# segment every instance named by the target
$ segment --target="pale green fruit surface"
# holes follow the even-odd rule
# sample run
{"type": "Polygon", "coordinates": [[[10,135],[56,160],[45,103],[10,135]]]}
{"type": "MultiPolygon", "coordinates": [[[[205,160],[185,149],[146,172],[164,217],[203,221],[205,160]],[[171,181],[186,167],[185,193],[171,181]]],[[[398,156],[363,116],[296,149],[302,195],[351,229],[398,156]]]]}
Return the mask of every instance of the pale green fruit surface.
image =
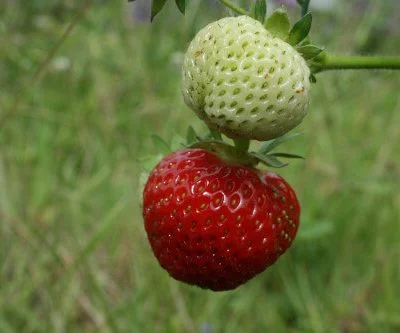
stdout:
{"type": "Polygon", "coordinates": [[[182,73],[182,90],[185,102],[202,119],[212,128],[217,129],[231,138],[266,140],[281,136],[301,123],[307,112],[309,101],[310,82],[309,81],[310,71],[304,59],[293,47],[282,40],[271,35],[260,22],[246,16],[225,18],[210,24],[201,30],[191,43],[185,56],[182,73]]]}

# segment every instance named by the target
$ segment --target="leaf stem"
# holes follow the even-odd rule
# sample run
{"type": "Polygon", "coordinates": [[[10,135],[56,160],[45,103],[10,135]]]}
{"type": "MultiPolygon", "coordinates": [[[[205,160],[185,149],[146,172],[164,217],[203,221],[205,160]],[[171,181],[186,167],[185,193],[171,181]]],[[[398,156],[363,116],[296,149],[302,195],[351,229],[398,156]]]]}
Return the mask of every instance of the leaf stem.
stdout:
{"type": "Polygon", "coordinates": [[[354,69],[385,69],[400,70],[400,57],[378,56],[356,56],[334,55],[325,53],[320,60],[315,66],[315,72],[320,72],[329,70],[354,69]]]}
{"type": "Polygon", "coordinates": [[[218,0],[222,3],[227,7],[234,11],[235,12],[242,15],[250,15],[250,13],[244,9],[233,3],[232,1],[228,0],[218,0]]]}

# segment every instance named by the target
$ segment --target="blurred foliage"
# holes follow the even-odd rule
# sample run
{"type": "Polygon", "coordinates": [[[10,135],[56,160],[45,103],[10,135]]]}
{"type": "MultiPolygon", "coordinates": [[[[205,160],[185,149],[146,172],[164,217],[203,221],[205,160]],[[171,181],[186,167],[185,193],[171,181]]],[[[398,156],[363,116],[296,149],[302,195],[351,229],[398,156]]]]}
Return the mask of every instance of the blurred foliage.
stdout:
{"type": "MultiPolygon", "coordinates": [[[[184,18],[172,2],[159,14],[152,25],[132,21],[131,8],[126,1],[93,1],[54,56],[42,65],[85,3],[77,0],[30,1],[6,0],[0,7],[0,332],[360,332],[400,332],[400,267],[398,258],[400,254],[400,123],[399,74],[394,72],[344,72],[322,74],[314,87],[310,112],[301,129],[306,132],[304,139],[288,144],[288,150],[306,156],[306,162],[295,162],[280,172],[297,190],[303,207],[301,232],[292,249],[274,266],[241,288],[229,293],[214,293],[183,285],[170,279],[153,257],[144,232],[140,211],[140,168],[137,160],[146,153],[154,151],[150,136],[156,133],[170,142],[175,134],[183,136],[189,123],[199,132],[205,127],[184,105],[179,91],[180,65],[183,50],[199,28],[228,12],[220,6],[201,1],[192,1],[184,18]]],[[[398,3],[390,1],[368,2],[342,1],[331,12],[315,13],[312,37],[331,51],[399,54],[398,3]]],[[[291,8],[292,22],[299,14],[298,8],[291,8]]]]}

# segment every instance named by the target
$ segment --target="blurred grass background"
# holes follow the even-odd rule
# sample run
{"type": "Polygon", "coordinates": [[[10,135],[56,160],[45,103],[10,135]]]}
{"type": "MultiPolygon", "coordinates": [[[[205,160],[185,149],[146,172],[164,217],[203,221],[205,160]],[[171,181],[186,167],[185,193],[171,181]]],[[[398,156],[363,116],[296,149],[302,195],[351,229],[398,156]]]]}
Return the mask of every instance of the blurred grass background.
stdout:
{"type": "MultiPolygon", "coordinates": [[[[184,106],[179,90],[179,66],[185,47],[198,29],[227,12],[207,1],[193,0],[184,19],[171,3],[151,25],[131,16],[132,7],[124,1],[85,1],[71,0],[37,1],[6,0],[0,4],[0,332],[317,332],[400,332],[400,117],[399,72],[346,72],[321,74],[313,88],[310,112],[301,127],[306,135],[297,142],[287,144],[287,150],[306,155],[306,162],[295,162],[280,172],[297,190],[303,208],[301,232],[292,249],[275,265],[247,284],[232,292],[214,293],[187,286],[170,279],[155,260],[147,242],[140,213],[139,179],[141,172],[137,159],[154,150],[149,136],[155,133],[170,141],[176,133],[183,136],[189,123],[203,131],[205,126],[184,106]],[[73,20],[77,23],[55,53],[51,52],[73,20]]],[[[338,1],[327,11],[314,11],[313,39],[333,51],[347,53],[400,54],[399,4],[395,1],[338,1]]],[[[291,8],[291,16],[298,15],[298,8],[291,8]]]]}

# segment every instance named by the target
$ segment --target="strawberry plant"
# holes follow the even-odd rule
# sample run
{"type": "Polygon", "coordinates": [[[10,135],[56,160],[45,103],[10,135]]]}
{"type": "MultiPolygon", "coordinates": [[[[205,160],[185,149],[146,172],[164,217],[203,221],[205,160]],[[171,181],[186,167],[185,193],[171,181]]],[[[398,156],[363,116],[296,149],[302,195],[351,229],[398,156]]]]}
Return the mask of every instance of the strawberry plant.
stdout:
{"type": "MultiPolygon", "coordinates": [[[[296,0],[301,7],[302,17],[292,26],[285,8],[278,8],[268,18],[266,0],[256,0],[248,10],[240,7],[229,0],[219,1],[240,16],[223,18],[201,29],[190,44],[183,60],[181,89],[185,103],[208,125],[210,133],[200,136],[189,126],[187,137],[179,149],[171,149],[160,137],[155,137],[156,144],[166,156],[154,167],[159,158],[145,160],[149,173],[143,193],[143,213],[146,231],[153,251],[160,264],[175,279],[197,286],[217,291],[234,289],[270,266],[288,249],[294,240],[299,226],[300,208],[295,192],[287,182],[279,176],[262,168],[280,168],[288,165],[281,159],[302,157],[273,150],[282,143],[298,135],[287,133],[299,125],[307,114],[312,84],[316,83],[316,75],[327,70],[342,69],[400,69],[400,57],[350,56],[333,55],[322,48],[313,44],[309,35],[312,22],[312,14],[308,11],[310,0],[296,0]],[[250,140],[265,141],[257,152],[250,149],[250,140]]],[[[167,0],[152,0],[152,20],[161,11],[167,0]]],[[[187,0],[175,0],[180,12],[185,13],[187,0]]]]}

